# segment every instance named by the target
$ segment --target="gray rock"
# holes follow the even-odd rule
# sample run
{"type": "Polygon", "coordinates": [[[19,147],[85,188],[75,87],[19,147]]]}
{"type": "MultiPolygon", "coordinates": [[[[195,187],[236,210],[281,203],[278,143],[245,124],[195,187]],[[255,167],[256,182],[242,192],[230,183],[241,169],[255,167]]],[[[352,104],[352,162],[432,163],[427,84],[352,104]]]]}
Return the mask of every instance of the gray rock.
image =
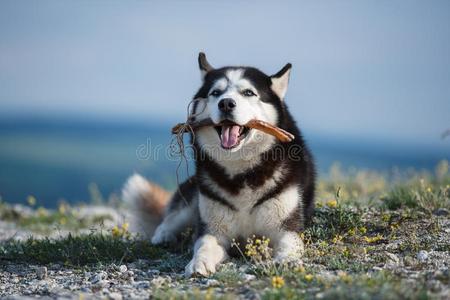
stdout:
{"type": "Polygon", "coordinates": [[[246,274],[246,273],[242,275],[242,279],[247,282],[250,281],[255,280],[256,278],[256,276],[251,274],[246,274]]]}
{"type": "Polygon", "coordinates": [[[160,271],[155,269],[149,269],[147,272],[148,275],[151,276],[158,276],[160,273],[160,271]]]}
{"type": "Polygon", "coordinates": [[[403,259],[405,265],[408,266],[412,266],[416,264],[416,262],[413,257],[409,256],[405,256],[403,259]]]}
{"type": "Polygon", "coordinates": [[[447,209],[443,208],[439,208],[433,211],[433,213],[434,215],[439,216],[445,216],[449,215],[449,211],[447,209]]]}
{"type": "Polygon", "coordinates": [[[150,282],[146,281],[138,281],[140,282],[136,282],[133,286],[138,289],[146,289],[150,288],[150,282]]]}
{"type": "Polygon", "coordinates": [[[122,298],[123,298],[121,294],[116,292],[111,292],[113,293],[110,293],[107,295],[108,299],[115,300],[122,300],[122,298]]]}
{"type": "Polygon", "coordinates": [[[126,265],[122,265],[119,267],[119,271],[122,273],[126,272],[128,269],[126,265]]]}
{"type": "Polygon", "coordinates": [[[386,255],[389,259],[390,260],[395,263],[398,264],[400,260],[399,260],[398,256],[394,254],[389,252],[385,252],[386,255]]]}
{"type": "Polygon", "coordinates": [[[107,273],[103,271],[101,272],[100,272],[96,274],[90,278],[90,282],[93,284],[96,284],[101,281],[106,279],[107,277],[107,273]]]}
{"type": "Polygon", "coordinates": [[[220,284],[218,280],[212,279],[206,279],[205,284],[205,285],[209,287],[212,286],[218,286],[220,284]]]}
{"type": "Polygon", "coordinates": [[[428,257],[429,256],[427,251],[423,250],[422,250],[418,252],[416,258],[417,256],[417,258],[420,262],[424,262],[427,261],[428,257]]]}
{"type": "Polygon", "coordinates": [[[38,267],[36,270],[36,272],[37,278],[42,280],[43,279],[47,278],[48,273],[47,268],[48,267],[43,266],[42,267],[38,267]]]}
{"type": "Polygon", "coordinates": [[[154,287],[159,288],[163,286],[165,284],[167,284],[171,282],[171,278],[169,277],[158,276],[151,280],[151,283],[154,287]]]}

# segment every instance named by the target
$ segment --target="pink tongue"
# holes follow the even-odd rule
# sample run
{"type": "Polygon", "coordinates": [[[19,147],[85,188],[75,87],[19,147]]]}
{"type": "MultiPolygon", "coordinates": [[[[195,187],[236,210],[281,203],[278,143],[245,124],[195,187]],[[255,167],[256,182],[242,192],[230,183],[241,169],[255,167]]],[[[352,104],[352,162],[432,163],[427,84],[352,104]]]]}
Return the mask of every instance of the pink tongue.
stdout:
{"type": "Polygon", "coordinates": [[[226,148],[230,148],[234,146],[238,143],[239,132],[240,130],[240,126],[234,125],[232,126],[223,126],[222,128],[222,132],[221,137],[222,147],[226,148]]]}

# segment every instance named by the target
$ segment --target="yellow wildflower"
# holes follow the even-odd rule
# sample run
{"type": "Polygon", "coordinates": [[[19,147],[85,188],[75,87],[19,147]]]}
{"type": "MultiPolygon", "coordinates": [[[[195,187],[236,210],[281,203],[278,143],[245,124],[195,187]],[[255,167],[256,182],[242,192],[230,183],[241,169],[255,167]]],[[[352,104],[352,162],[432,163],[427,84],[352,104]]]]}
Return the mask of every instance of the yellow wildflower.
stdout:
{"type": "Polygon", "coordinates": [[[124,232],[128,231],[129,225],[128,223],[123,223],[122,226],[122,228],[124,232]]]}
{"type": "Polygon", "coordinates": [[[338,272],[338,275],[341,280],[346,283],[350,283],[352,279],[351,276],[350,276],[345,272],[338,272]]]}
{"type": "Polygon", "coordinates": [[[348,234],[351,236],[354,236],[356,233],[356,228],[351,228],[353,229],[348,230],[348,234]]]}
{"type": "Polygon", "coordinates": [[[379,234],[375,235],[377,236],[371,237],[364,236],[365,241],[369,243],[374,243],[380,241],[383,237],[379,234]]]}
{"type": "Polygon", "coordinates": [[[48,212],[45,208],[41,207],[40,206],[37,210],[37,213],[39,217],[43,217],[48,216],[48,212]]]}
{"type": "Polygon", "coordinates": [[[365,227],[360,227],[359,230],[362,234],[365,234],[367,232],[367,228],[365,227]]]}
{"type": "Polygon", "coordinates": [[[306,271],[304,267],[302,266],[298,267],[294,270],[299,273],[304,273],[306,271]]]}
{"type": "Polygon", "coordinates": [[[319,246],[324,248],[328,246],[328,245],[327,241],[324,240],[320,242],[319,245],[319,246]]]}
{"type": "Polygon", "coordinates": [[[343,237],[341,235],[337,235],[333,237],[332,242],[335,244],[340,243],[342,241],[343,237]]]}
{"type": "Polygon", "coordinates": [[[35,197],[31,195],[27,197],[27,201],[30,206],[32,206],[36,205],[36,201],[37,202],[35,197]]]}
{"type": "Polygon", "coordinates": [[[211,288],[208,288],[205,294],[205,300],[209,300],[212,299],[213,294],[214,290],[214,289],[210,287],[211,288]]]}
{"type": "Polygon", "coordinates": [[[330,199],[332,200],[327,201],[327,203],[326,203],[328,207],[333,208],[335,208],[337,205],[337,201],[334,199],[330,199]]]}
{"type": "Polygon", "coordinates": [[[394,230],[399,228],[399,224],[397,223],[393,223],[390,225],[390,229],[393,230],[394,230]]]}
{"type": "Polygon", "coordinates": [[[342,253],[345,257],[349,257],[350,256],[350,252],[348,248],[349,247],[345,247],[342,249],[342,253]]]}
{"type": "Polygon", "coordinates": [[[66,205],[63,203],[61,203],[58,208],[59,213],[61,214],[65,214],[66,212],[66,205]]]}
{"type": "Polygon", "coordinates": [[[283,277],[279,276],[275,276],[273,277],[272,278],[272,286],[275,288],[280,288],[284,286],[285,285],[285,281],[284,281],[283,277]]]}
{"type": "Polygon", "coordinates": [[[312,281],[314,277],[312,274],[306,274],[304,277],[305,280],[308,281],[312,281]]]}
{"type": "Polygon", "coordinates": [[[119,237],[121,235],[121,231],[118,227],[117,225],[113,227],[112,230],[112,235],[115,237],[119,237]]]}

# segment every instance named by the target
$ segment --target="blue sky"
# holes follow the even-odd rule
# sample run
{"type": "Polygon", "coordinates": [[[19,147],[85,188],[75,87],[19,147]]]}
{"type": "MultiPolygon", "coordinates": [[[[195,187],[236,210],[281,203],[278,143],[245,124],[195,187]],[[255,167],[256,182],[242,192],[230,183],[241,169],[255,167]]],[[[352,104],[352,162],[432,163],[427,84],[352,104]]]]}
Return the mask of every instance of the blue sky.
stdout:
{"type": "Polygon", "coordinates": [[[276,73],[287,61],[294,64],[287,101],[303,130],[337,136],[370,137],[393,141],[419,141],[448,147],[450,141],[439,141],[440,134],[450,126],[450,1],[279,1],[163,1],[4,1],[0,1],[0,114],[16,115],[73,116],[106,119],[176,122],[184,118],[186,104],[201,83],[196,61],[198,50],[204,50],[214,66],[234,64],[256,66],[267,73],[276,73]]]}

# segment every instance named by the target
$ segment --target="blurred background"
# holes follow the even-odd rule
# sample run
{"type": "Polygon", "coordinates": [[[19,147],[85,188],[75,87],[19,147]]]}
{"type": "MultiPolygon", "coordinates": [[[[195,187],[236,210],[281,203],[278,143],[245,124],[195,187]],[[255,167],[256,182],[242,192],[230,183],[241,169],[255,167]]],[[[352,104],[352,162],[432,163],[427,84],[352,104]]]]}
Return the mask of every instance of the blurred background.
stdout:
{"type": "Polygon", "coordinates": [[[42,206],[54,207],[62,199],[70,203],[106,198],[118,193],[127,176],[137,171],[170,189],[175,188],[177,160],[168,158],[164,151],[171,141],[170,130],[173,124],[185,120],[187,103],[201,84],[196,55],[204,50],[213,66],[236,65],[256,66],[268,74],[276,73],[287,61],[293,64],[287,101],[315,155],[321,176],[326,176],[337,161],[345,169],[374,169],[388,174],[410,169],[431,171],[441,159],[450,159],[450,137],[444,137],[450,125],[450,1],[423,1],[225,1],[0,1],[0,197],[5,202],[22,203],[32,194],[42,206]],[[157,155],[152,155],[154,148],[160,149],[157,155]]]}

